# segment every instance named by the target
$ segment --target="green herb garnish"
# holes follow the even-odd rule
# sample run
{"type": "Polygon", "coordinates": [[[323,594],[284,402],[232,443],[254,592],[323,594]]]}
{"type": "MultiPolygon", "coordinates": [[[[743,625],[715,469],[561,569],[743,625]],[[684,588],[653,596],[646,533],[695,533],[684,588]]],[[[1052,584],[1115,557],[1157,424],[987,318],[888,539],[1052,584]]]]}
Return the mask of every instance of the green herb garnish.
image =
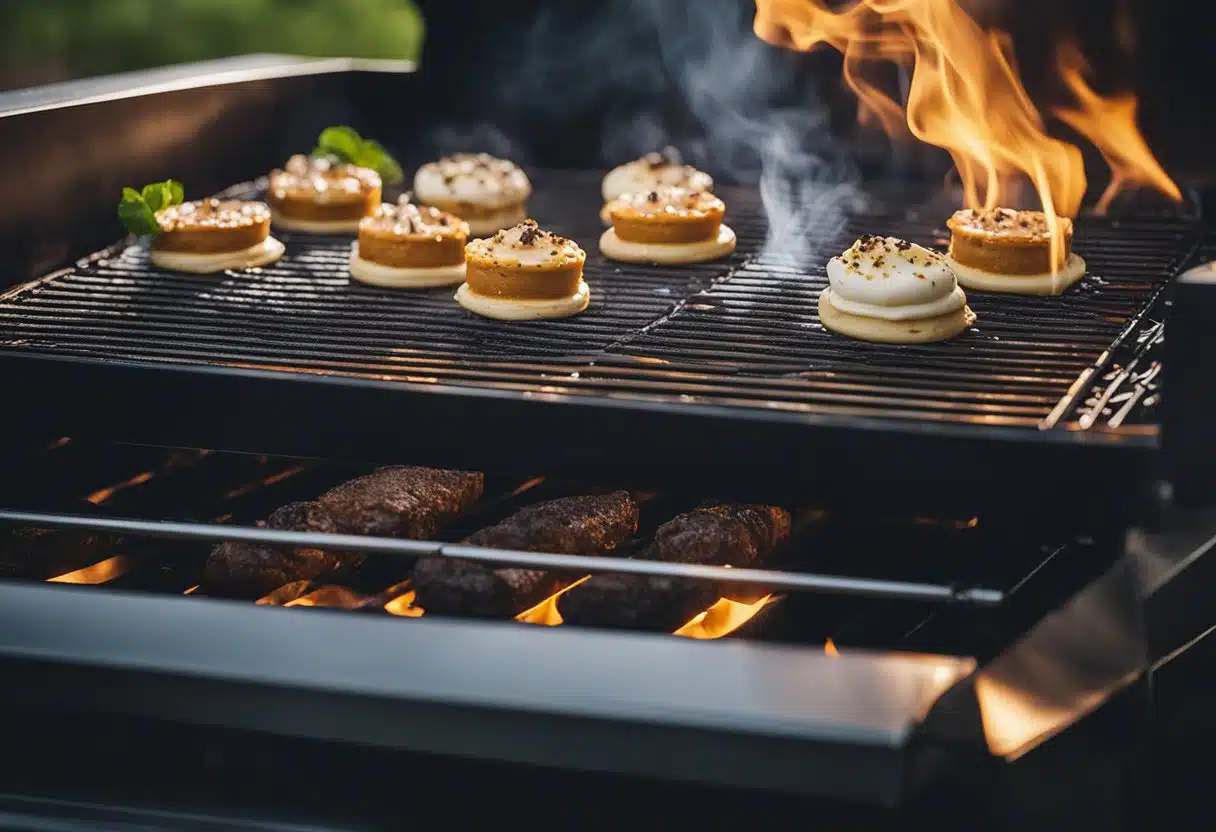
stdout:
{"type": "Polygon", "coordinates": [[[334,126],[324,129],[318,139],[317,146],[312,153],[313,157],[332,156],[342,162],[376,170],[387,184],[397,184],[404,181],[404,172],[396,160],[376,141],[362,138],[358,132],[347,126],[334,126]]]}
{"type": "Polygon", "coordinates": [[[183,185],[173,180],[146,185],[141,192],[129,187],[123,189],[121,201],[118,206],[118,216],[130,233],[139,236],[153,235],[162,231],[155,213],[165,208],[183,203],[184,197],[183,185]]]}

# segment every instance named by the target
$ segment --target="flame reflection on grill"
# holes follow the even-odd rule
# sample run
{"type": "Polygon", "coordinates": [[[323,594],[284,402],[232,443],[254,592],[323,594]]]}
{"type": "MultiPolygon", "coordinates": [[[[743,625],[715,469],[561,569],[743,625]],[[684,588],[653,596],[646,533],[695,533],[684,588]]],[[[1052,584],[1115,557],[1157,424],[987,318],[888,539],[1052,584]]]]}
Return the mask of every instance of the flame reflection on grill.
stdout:
{"type": "Polygon", "coordinates": [[[683,626],[674,631],[674,635],[704,640],[721,638],[735,631],[749,621],[776,598],[769,594],[752,603],[740,602],[725,598],[721,598],[706,610],[699,613],[683,626]]]}
{"type": "Polygon", "coordinates": [[[48,579],[48,582],[83,585],[96,585],[105,583],[119,577],[130,569],[134,563],[134,559],[128,555],[120,554],[94,564],[48,579]]]}
{"type": "MultiPolygon", "coordinates": [[[[1088,185],[1080,149],[1049,135],[1042,115],[1031,101],[1017,69],[1011,37],[1004,31],[983,28],[953,0],[861,0],[843,7],[823,0],[757,0],[755,34],[771,43],[807,52],[825,43],[844,55],[844,79],[860,99],[863,114],[875,116],[889,136],[912,136],[950,152],[961,181],[966,208],[1018,207],[1017,188],[1027,179],[1033,187],[1051,230],[1053,271],[1063,263],[1065,248],[1059,217],[1078,213],[1088,185]],[[874,66],[885,62],[913,68],[905,109],[872,80],[874,66]]],[[[1154,160],[1136,126],[1134,98],[1101,99],[1084,83],[1074,50],[1063,50],[1056,66],[1077,100],[1077,108],[1056,113],[1096,145],[1113,167],[1112,190],[1103,197],[1102,208],[1122,185],[1151,185],[1177,200],[1180,193],[1154,160]]]]}

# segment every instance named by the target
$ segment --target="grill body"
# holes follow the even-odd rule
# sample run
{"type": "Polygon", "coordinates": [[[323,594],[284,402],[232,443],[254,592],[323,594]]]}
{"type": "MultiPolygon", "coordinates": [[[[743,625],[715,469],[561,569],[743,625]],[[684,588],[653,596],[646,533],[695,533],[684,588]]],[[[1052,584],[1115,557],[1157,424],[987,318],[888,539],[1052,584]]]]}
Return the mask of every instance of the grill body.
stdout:
{"type": "MultiPolygon", "coordinates": [[[[797,269],[763,255],[759,204],[748,190],[725,190],[743,246],[722,265],[657,272],[591,262],[597,304],[586,320],[509,328],[465,318],[442,293],[402,296],[354,287],[335,274],[345,243],[296,239],[281,270],[204,280],[150,273],[138,252],[115,250],[70,266],[110,240],[112,196],[122,184],[184,174],[202,192],[254,179],[329,122],[375,120],[376,89],[413,101],[409,79],[327,64],[272,61],[208,70],[210,77],[142,78],[83,99],[61,91],[0,100],[0,145],[33,159],[84,158],[98,177],[87,189],[84,168],[53,182],[54,165],[32,162],[18,173],[29,216],[2,216],[14,252],[0,309],[0,373],[19,406],[6,413],[15,447],[34,428],[145,444],[465,466],[508,474],[578,474],[757,500],[824,495],[865,507],[879,475],[889,503],[988,503],[1012,498],[1023,515],[1091,521],[1118,541],[1157,473],[1153,362],[1170,278],[1191,258],[1203,229],[1189,218],[1084,222],[1077,245],[1099,279],[1062,300],[975,299],[981,331],[951,344],[897,350],[843,342],[817,329],[812,310],[826,259],[861,231],[895,232],[933,245],[938,223],[907,216],[907,198],[815,238],[817,256],[797,269]],[[155,115],[164,128],[159,140],[121,154],[106,144],[104,124],[155,115]],[[487,419],[525,427],[511,446],[475,438],[487,419]],[[223,117],[189,120],[206,101],[223,117]]],[[[1053,616],[1015,626],[1024,636],[978,664],[965,657],[856,654],[838,661],[816,644],[691,644],[662,636],[553,629],[524,640],[507,625],[450,620],[403,622],[324,611],[270,610],[224,601],[10,583],[0,584],[0,660],[13,683],[0,692],[11,714],[138,719],[146,730],[168,721],[214,750],[278,741],[277,761],[303,745],[338,759],[355,748],[536,766],[560,783],[554,768],[588,770],[639,781],[694,782],[890,808],[946,795],[934,819],[975,823],[957,802],[959,789],[1033,821],[1058,817],[1065,802],[1031,807],[1017,792],[1070,772],[1060,791],[1108,827],[1120,814],[1107,787],[1132,771],[1152,702],[1149,675],[1170,665],[1210,619],[1193,595],[1167,601],[1173,565],[1204,558],[1211,517],[1187,517],[1182,541],[1112,548],[1105,571],[1053,616]],[[980,705],[994,684],[1018,701],[1052,703],[1038,729],[994,745],[980,705]]],[[[540,172],[534,214],[586,243],[596,238],[594,175],[540,172]]],[[[1009,595],[1035,584],[1012,580],[1009,595]]]]}

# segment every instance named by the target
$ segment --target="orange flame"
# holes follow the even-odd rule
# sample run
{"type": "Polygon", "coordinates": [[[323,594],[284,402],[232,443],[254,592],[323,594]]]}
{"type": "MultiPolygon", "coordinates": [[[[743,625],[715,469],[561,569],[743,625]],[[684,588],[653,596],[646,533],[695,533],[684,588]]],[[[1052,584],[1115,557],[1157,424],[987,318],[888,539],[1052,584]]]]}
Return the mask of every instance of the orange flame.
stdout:
{"type": "Polygon", "coordinates": [[[86,567],[47,579],[51,582],[82,585],[98,585],[113,580],[128,571],[134,564],[134,559],[127,555],[120,554],[86,567]]]}
{"type": "Polygon", "coordinates": [[[722,638],[735,631],[749,621],[776,598],[769,594],[752,603],[741,602],[722,597],[706,610],[699,613],[678,629],[674,631],[674,635],[703,640],[722,638]]]}
{"type": "Polygon", "coordinates": [[[346,587],[335,585],[327,585],[286,603],[282,606],[289,607],[301,606],[306,607],[326,607],[348,609],[356,608],[363,600],[363,596],[346,587]]]}
{"type": "Polygon", "coordinates": [[[135,475],[128,479],[104,488],[99,489],[87,495],[85,499],[93,504],[98,505],[106,502],[119,492],[148,482],[154,476],[153,472],[146,471],[135,475]]]}
{"type": "Polygon", "coordinates": [[[563,619],[557,605],[558,599],[565,593],[589,579],[592,576],[588,575],[582,577],[546,598],[534,606],[517,615],[515,620],[520,622],[548,626],[557,626],[563,624],[563,619]]]}
{"type": "Polygon", "coordinates": [[[415,591],[411,590],[389,601],[384,605],[384,609],[388,612],[393,615],[405,617],[421,617],[424,613],[423,609],[414,605],[416,597],[415,591]]]}
{"type": "Polygon", "coordinates": [[[839,651],[831,638],[830,638],[825,641],[824,650],[825,654],[829,656],[836,657],[840,655],[839,651]]]}
{"type": "Polygon", "coordinates": [[[1111,169],[1111,180],[1094,209],[1103,214],[1117,195],[1128,186],[1150,187],[1176,201],[1182,201],[1181,192],[1158,163],[1136,126],[1138,102],[1134,95],[1125,94],[1103,99],[1086,83],[1085,76],[1090,73],[1089,65],[1075,44],[1068,43],[1059,52],[1059,68],[1064,81],[1076,100],[1075,106],[1061,106],[1053,109],[1054,115],[1082,135],[1096,147],[1111,169]]]}
{"type": "MultiPolygon", "coordinates": [[[[1087,187],[1082,155],[1076,146],[1048,135],[1042,116],[1030,100],[1017,70],[1010,36],[1002,31],[982,28],[953,0],[860,0],[840,11],[832,11],[823,0],[757,0],[755,33],[768,42],[807,51],[826,43],[844,55],[844,78],[858,96],[864,109],[875,116],[889,135],[898,136],[909,131],[918,139],[949,151],[959,173],[966,208],[989,208],[1015,205],[1019,182],[1030,180],[1051,230],[1053,271],[1063,263],[1065,252],[1061,218],[1078,213],[1087,187]],[[865,70],[878,61],[912,67],[906,110],[866,77],[865,70]]],[[[1103,100],[1084,87],[1090,96],[1081,100],[1086,135],[1113,161],[1115,190],[1129,183],[1152,185],[1172,195],[1178,192],[1153,159],[1135,125],[1135,109],[1103,100]]],[[[1077,94],[1077,73],[1069,84],[1077,94]]]]}

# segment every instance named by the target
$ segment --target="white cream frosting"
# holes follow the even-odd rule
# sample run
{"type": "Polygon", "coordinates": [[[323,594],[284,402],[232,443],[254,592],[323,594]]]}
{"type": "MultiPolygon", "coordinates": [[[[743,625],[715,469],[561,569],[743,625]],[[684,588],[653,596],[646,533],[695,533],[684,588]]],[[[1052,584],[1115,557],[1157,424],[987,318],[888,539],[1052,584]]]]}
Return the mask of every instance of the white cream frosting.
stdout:
{"type": "Polygon", "coordinates": [[[466,273],[466,263],[435,267],[420,267],[408,268],[387,266],[362,259],[359,255],[357,242],[353,247],[349,268],[352,278],[366,284],[392,288],[426,288],[456,285],[464,282],[466,273]]]}
{"type": "Polygon", "coordinates": [[[417,199],[425,203],[451,204],[460,203],[493,209],[507,208],[524,202],[531,195],[531,184],[525,173],[514,163],[482,153],[474,154],[456,154],[422,166],[415,175],[414,192],[417,199]]]}
{"type": "Polygon", "coordinates": [[[602,234],[599,243],[601,252],[606,258],[622,262],[668,265],[704,262],[726,256],[735,251],[737,243],[736,235],[730,227],[722,224],[714,238],[690,243],[640,243],[622,240],[618,237],[614,228],[610,227],[602,234]]]}
{"type": "Polygon", "coordinates": [[[217,273],[230,270],[240,270],[268,265],[279,260],[285,249],[283,244],[273,237],[267,237],[265,240],[248,248],[230,252],[208,253],[200,253],[169,251],[153,249],[149,252],[149,260],[153,265],[167,270],[203,274],[217,273]]]}
{"type": "Polygon", "coordinates": [[[471,241],[466,247],[466,257],[495,261],[510,266],[533,266],[546,265],[556,268],[582,263],[585,259],[585,253],[575,241],[555,235],[538,227],[534,220],[526,220],[511,228],[498,231],[494,236],[471,241]]]}
{"type": "Polygon", "coordinates": [[[678,156],[669,151],[664,153],[653,153],[615,168],[606,175],[602,184],[602,195],[605,202],[609,202],[626,194],[651,191],[666,186],[680,187],[693,191],[710,191],[714,184],[711,176],[689,165],[682,164],[678,156]]]}
{"type": "Polygon", "coordinates": [[[586,283],[580,279],[576,292],[568,298],[546,299],[514,299],[489,297],[473,292],[467,283],[460,286],[455,295],[455,299],[463,308],[481,316],[504,321],[520,321],[567,318],[580,313],[588,308],[590,301],[590,290],[586,283]]]}
{"type": "Polygon", "coordinates": [[[1059,295],[1086,276],[1087,262],[1074,252],[1070,254],[1064,265],[1057,273],[1023,274],[1004,275],[991,273],[958,263],[952,258],[947,258],[960,283],[970,289],[1000,293],[1046,296],[1059,295]]]}
{"type": "Polygon", "coordinates": [[[959,287],[954,273],[943,256],[918,245],[896,238],[865,235],[839,256],[833,258],[826,264],[830,285],[825,291],[827,300],[837,309],[848,314],[892,321],[913,320],[943,316],[961,309],[966,303],[965,292],[959,287]]]}

